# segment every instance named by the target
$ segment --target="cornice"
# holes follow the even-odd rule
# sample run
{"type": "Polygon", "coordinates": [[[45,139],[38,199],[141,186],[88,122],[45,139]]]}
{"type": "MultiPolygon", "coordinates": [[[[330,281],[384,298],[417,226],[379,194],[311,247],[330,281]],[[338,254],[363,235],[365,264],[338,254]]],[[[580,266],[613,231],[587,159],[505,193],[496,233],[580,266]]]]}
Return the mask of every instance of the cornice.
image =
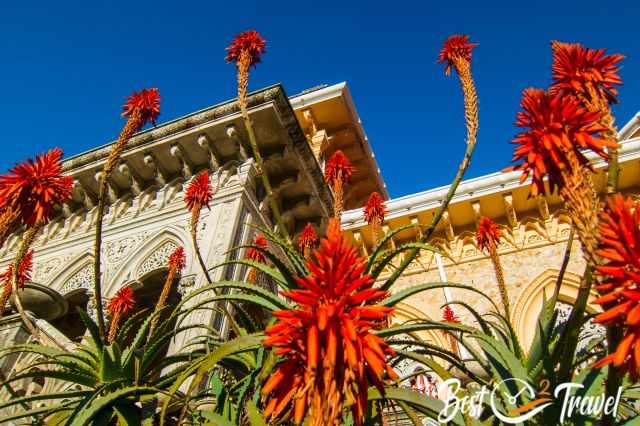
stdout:
{"type": "MultiPolygon", "coordinates": [[[[521,172],[512,172],[504,173],[498,172],[476,178],[466,180],[461,182],[449,205],[453,206],[458,203],[478,199],[493,194],[510,191],[516,188],[528,187],[531,183],[531,178],[520,183],[521,172]]],[[[448,191],[450,185],[440,187],[390,200],[386,202],[388,213],[386,219],[389,220],[407,215],[411,215],[437,208],[448,191]]],[[[619,163],[640,159],[640,138],[635,138],[622,143],[619,152],[619,163]]],[[[363,208],[346,211],[341,219],[344,229],[354,229],[366,226],[363,217],[363,208]]],[[[586,155],[596,169],[601,169],[606,165],[605,161],[589,150],[586,155]]]]}
{"type": "MultiPolygon", "coordinates": [[[[240,112],[237,99],[226,101],[162,124],[156,127],[139,132],[128,141],[125,152],[151,143],[159,139],[165,138],[203,124],[217,121],[240,112]]],[[[63,163],[63,171],[69,172],[86,165],[104,160],[110,154],[112,142],[88,151],[68,158],[63,163]]],[[[252,109],[285,96],[282,85],[276,84],[250,93],[248,97],[248,107],[252,109]]]]}

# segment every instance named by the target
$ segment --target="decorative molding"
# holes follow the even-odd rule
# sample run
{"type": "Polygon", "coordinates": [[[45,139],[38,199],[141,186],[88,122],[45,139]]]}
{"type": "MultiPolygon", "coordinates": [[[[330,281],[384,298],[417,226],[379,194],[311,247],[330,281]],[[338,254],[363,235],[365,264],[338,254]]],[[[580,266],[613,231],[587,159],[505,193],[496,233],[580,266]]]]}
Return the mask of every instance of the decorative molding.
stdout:
{"type": "MultiPolygon", "coordinates": [[[[125,153],[138,147],[152,144],[154,141],[165,138],[201,125],[208,122],[217,120],[239,113],[239,108],[236,100],[234,99],[186,116],[151,129],[140,132],[128,141],[125,153]]],[[[99,163],[105,161],[111,150],[112,141],[103,146],[67,159],[63,163],[63,170],[67,172],[92,163],[99,163]]],[[[247,101],[249,108],[273,101],[282,102],[281,97],[288,104],[288,100],[281,85],[275,85],[249,94],[247,101]]]]}
{"type": "Polygon", "coordinates": [[[114,264],[119,263],[124,259],[136,248],[142,245],[143,242],[151,235],[151,231],[146,231],[116,240],[107,241],[104,246],[105,259],[107,263],[114,264]]]}
{"type": "Polygon", "coordinates": [[[84,266],[68,279],[62,286],[59,291],[63,295],[64,295],[76,289],[83,288],[88,290],[92,289],[93,285],[94,277],[93,264],[88,263],[84,266]]]}
{"type": "Polygon", "coordinates": [[[55,274],[60,271],[63,267],[67,266],[69,261],[75,256],[71,254],[68,254],[64,256],[59,256],[47,259],[40,262],[34,262],[33,275],[33,281],[43,284],[48,284],[55,274]]]}
{"type": "Polygon", "coordinates": [[[183,297],[191,291],[195,285],[196,281],[196,274],[192,274],[185,276],[181,277],[177,289],[178,293],[183,297]]]}
{"type": "Polygon", "coordinates": [[[514,207],[512,193],[505,193],[502,194],[504,209],[505,207],[507,221],[512,228],[514,228],[517,226],[518,222],[516,211],[514,207]]]}
{"type": "Polygon", "coordinates": [[[442,217],[441,222],[444,228],[444,233],[448,241],[452,241],[455,237],[455,235],[452,224],[451,224],[449,211],[444,211],[442,215],[442,217]]]}

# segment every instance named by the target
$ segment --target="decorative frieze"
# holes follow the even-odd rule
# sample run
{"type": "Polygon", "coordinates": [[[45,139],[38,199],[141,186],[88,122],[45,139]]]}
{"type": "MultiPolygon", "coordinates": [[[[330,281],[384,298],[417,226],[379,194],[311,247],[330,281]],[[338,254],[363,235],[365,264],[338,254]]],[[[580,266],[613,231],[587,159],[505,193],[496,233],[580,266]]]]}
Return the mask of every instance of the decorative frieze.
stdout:
{"type": "Polygon", "coordinates": [[[63,295],[80,288],[89,289],[93,288],[94,274],[93,268],[93,264],[87,264],[78,271],[67,280],[62,286],[59,291],[63,295]]]}
{"type": "Polygon", "coordinates": [[[125,237],[117,240],[107,241],[104,246],[106,262],[112,264],[119,263],[132,253],[134,249],[140,246],[151,234],[150,230],[133,235],[125,237]]]}

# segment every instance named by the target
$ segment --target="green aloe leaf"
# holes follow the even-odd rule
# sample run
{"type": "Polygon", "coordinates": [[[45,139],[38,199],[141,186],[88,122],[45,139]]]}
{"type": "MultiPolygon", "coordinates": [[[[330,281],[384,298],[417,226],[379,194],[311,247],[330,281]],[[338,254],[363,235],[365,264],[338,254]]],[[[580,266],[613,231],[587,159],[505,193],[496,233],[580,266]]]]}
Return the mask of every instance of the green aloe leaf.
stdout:
{"type": "Polygon", "coordinates": [[[117,403],[130,397],[138,398],[143,395],[157,394],[159,389],[142,386],[132,386],[110,392],[97,398],[77,415],[69,426],[84,426],[92,423],[93,419],[100,414],[102,410],[107,410],[111,407],[115,407],[117,403]]]}

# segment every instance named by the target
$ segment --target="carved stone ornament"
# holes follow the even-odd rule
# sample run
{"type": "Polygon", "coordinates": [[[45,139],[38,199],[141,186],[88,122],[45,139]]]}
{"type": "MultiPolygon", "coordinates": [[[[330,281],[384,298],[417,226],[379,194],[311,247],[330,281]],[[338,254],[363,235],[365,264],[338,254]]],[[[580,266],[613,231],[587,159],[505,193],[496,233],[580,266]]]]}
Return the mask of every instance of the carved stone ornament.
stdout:
{"type": "Polygon", "coordinates": [[[168,241],[163,244],[144,260],[136,270],[136,277],[141,277],[152,271],[166,266],[168,257],[178,246],[174,241],[168,241]]]}

